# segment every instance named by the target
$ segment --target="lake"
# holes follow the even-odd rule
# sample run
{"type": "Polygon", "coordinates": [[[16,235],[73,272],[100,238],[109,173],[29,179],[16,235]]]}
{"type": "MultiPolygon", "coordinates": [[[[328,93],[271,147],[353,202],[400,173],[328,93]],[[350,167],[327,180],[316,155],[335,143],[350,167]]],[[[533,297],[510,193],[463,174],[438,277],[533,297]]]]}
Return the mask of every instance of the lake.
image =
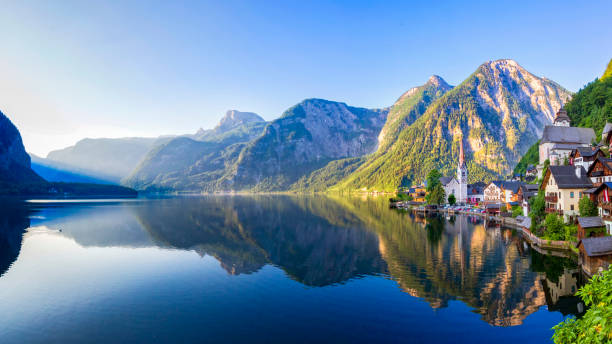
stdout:
{"type": "Polygon", "coordinates": [[[550,343],[551,327],[577,311],[579,300],[572,296],[582,279],[576,265],[569,259],[542,255],[530,248],[517,233],[505,228],[486,228],[481,218],[473,216],[435,217],[425,218],[389,209],[385,198],[349,198],[336,196],[220,196],[152,199],[24,202],[4,200],[0,207],[0,343],[215,342],[326,342],[493,343],[550,343]]]}

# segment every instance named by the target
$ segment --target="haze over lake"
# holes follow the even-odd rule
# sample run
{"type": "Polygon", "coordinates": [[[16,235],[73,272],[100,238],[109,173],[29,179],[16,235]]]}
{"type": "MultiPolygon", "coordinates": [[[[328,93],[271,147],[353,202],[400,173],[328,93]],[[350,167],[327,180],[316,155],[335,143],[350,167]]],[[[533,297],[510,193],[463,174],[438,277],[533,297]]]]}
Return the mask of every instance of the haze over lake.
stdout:
{"type": "Polygon", "coordinates": [[[577,310],[578,299],[569,296],[581,282],[577,269],[569,260],[537,254],[512,230],[486,227],[481,218],[466,216],[423,218],[389,209],[386,198],[353,198],[326,196],[208,196],[210,197],[29,203],[13,201],[3,203],[0,224],[0,343],[46,342],[307,342],[320,341],[357,342],[504,343],[549,342],[553,326],[577,310]]]}

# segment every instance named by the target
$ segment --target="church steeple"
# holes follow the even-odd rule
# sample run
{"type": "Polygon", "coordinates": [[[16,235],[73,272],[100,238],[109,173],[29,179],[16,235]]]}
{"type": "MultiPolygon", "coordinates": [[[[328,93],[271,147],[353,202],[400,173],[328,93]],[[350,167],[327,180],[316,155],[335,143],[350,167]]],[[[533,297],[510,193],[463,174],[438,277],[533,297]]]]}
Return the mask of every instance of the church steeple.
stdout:
{"type": "Polygon", "coordinates": [[[562,126],[569,127],[570,125],[570,119],[566,111],[563,106],[562,106],[560,110],[557,112],[553,121],[553,125],[558,126],[562,126]]]}
{"type": "Polygon", "coordinates": [[[460,148],[459,163],[459,167],[460,167],[464,166],[465,162],[464,152],[463,147],[463,143],[461,139],[460,144],[460,148]]]}
{"type": "Polygon", "coordinates": [[[467,189],[468,177],[467,173],[468,173],[466,164],[464,151],[463,144],[463,135],[460,141],[459,164],[458,162],[457,173],[458,191],[456,196],[459,203],[466,203],[468,200],[467,189]]]}

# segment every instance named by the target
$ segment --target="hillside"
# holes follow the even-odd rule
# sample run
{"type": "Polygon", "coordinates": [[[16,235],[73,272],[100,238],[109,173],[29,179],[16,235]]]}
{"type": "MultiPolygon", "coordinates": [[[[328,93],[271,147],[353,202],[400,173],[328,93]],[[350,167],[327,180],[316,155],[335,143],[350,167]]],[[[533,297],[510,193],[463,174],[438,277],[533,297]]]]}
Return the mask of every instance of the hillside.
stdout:
{"type": "Polygon", "coordinates": [[[298,180],[334,160],[362,156],[374,152],[378,145],[378,136],[385,122],[389,110],[369,109],[352,107],[342,103],[319,99],[307,99],[286,111],[281,117],[267,125],[262,135],[249,143],[240,154],[238,160],[220,181],[219,187],[224,190],[249,191],[276,191],[287,190],[298,180]]]}
{"type": "Polygon", "coordinates": [[[386,151],[375,154],[352,174],[331,189],[336,190],[395,190],[398,186],[423,181],[430,170],[436,168],[449,175],[454,173],[458,159],[460,142],[462,142],[466,152],[470,181],[489,180],[508,173],[519,159],[540,136],[544,126],[550,123],[555,113],[570,95],[568,91],[550,80],[533,75],[512,60],[498,60],[484,63],[464,81],[431,104],[420,118],[399,132],[394,142],[386,151]]]}
{"type": "Polygon", "coordinates": [[[135,138],[101,138],[93,139],[87,138],[80,141],[74,145],[63,149],[50,152],[47,156],[48,160],[72,167],[77,170],[67,171],[77,173],[79,169],[99,172],[111,177],[113,182],[117,183],[123,178],[129,175],[147,153],[154,147],[169,141],[172,137],[148,138],[133,137],[135,138]]]}
{"type": "MultiPolygon", "coordinates": [[[[568,103],[564,106],[571,121],[571,126],[580,127],[592,128],[595,130],[597,139],[601,138],[603,128],[607,122],[612,122],[612,78],[608,77],[612,72],[612,59],[606,71],[601,79],[597,79],[587,85],[576,93],[568,103]]],[[[535,150],[535,154],[527,154],[522,157],[514,172],[517,173],[524,173],[524,167],[530,164],[538,165],[539,161],[539,154],[536,144],[529,151],[535,150]]]]}
{"type": "Polygon", "coordinates": [[[131,174],[122,181],[123,184],[142,190],[162,192],[171,191],[185,191],[198,193],[204,191],[216,191],[217,180],[222,177],[230,164],[236,161],[238,154],[245,144],[260,135],[267,123],[260,117],[253,113],[247,113],[230,110],[226,114],[215,128],[210,130],[201,130],[193,136],[184,136],[175,138],[164,144],[159,145],[148,152],[131,174]]]}

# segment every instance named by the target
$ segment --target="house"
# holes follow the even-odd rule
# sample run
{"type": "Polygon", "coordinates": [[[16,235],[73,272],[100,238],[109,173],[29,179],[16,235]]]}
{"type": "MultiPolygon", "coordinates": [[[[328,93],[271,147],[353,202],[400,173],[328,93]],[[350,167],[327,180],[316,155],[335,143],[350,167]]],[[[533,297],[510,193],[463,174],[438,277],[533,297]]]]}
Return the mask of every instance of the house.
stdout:
{"type": "Polygon", "coordinates": [[[426,187],[424,185],[420,185],[420,186],[411,187],[409,190],[409,194],[412,198],[414,202],[418,202],[422,203],[425,202],[425,197],[427,193],[426,191],[426,187]]]}
{"type": "Polygon", "coordinates": [[[569,161],[570,165],[577,166],[582,166],[586,171],[594,163],[597,158],[604,158],[605,156],[602,150],[598,147],[578,147],[571,152],[569,157],[569,161]]]}
{"type": "Polygon", "coordinates": [[[584,270],[590,275],[597,273],[600,268],[604,269],[608,269],[612,260],[612,236],[606,236],[604,237],[595,237],[580,239],[576,246],[579,250],[580,263],[582,264],[584,270]]]}
{"type": "Polygon", "coordinates": [[[597,204],[599,216],[601,217],[604,224],[608,233],[608,234],[612,234],[612,182],[604,182],[597,187],[592,193],[591,199],[597,204]]]}
{"type": "Polygon", "coordinates": [[[575,149],[581,147],[589,147],[595,139],[595,131],[591,128],[581,128],[569,126],[570,121],[565,110],[562,107],[556,115],[552,125],[545,126],[539,146],[539,151],[540,165],[543,165],[546,160],[549,160],[550,164],[554,166],[563,164],[565,158],[569,158],[570,153],[575,149]]]}
{"type": "Polygon", "coordinates": [[[530,210],[529,205],[529,200],[537,195],[539,187],[537,184],[524,184],[519,187],[517,194],[518,201],[522,207],[524,216],[528,216],[530,210]]]}
{"type": "Polygon", "coordinates": [[[565,221],[573,222],[579,211],[578,206],[579,201],[582,196],[584,191],[592,187],[592,184],[585,171],[582,167],[568,166],[549,166],[539,188],[545,192],[546,207],[546,213],[556,213],[563,216],[565,221]]]}
{"type": "Polygon", "coordinates": [[[501,183],[501,187],[502,187],[504,193],[504,197],[502,201],[506,203],[512,203],[519,202],[518,196],[518,192],[520,187],[525,184],[525,183],[517,181],[506,181],[501,183]]]}
{"type": "Polygon", "coordinates": [[[526,177],[533,176],[537,176],[537,169],[533,164],[529,164],[526,169],[526,174],[525,172],[526,177]]]}
{"type": "Polygon", "coordinates": [[[606,235],[606,230],[605,225],[602,219],[597,216],[593,217],[578,217],[578,225],[577,238],[578,240],[591,237],[598,237],[606,235]]]}
{"type": "Polygon", "coordinates": [[[485,200],[484,199],[484,189],[486,188],[487,184],[483,182],[479,182],[472,184],[468,184],[467,190],[468,196],[468,203],[472,204],[476,204],[480,203],[485,200]]]}
{"type": "Polygon", "coordinates": [[[600,185],[604,182],[612,182],[612,159],[599,157],[592,163],[587,171],[587,174],[594,186],[596,187],[600,185]]]}
{"type": "Polygon", "coordinates": [[[610,142],[612,141],[612,123],[606,123],[606,124],[603,129],[602,134],[602,143],[607,146],[610,146],[610,142]]]}
{"type": "Polygon", "coordinates": [[[502,187],[502,181],[492,181],[485,187],[484,192],[484,201],[488,203],[494,202],[498,203],[501,202],[504,197],[504,193],[502,187]]]}

